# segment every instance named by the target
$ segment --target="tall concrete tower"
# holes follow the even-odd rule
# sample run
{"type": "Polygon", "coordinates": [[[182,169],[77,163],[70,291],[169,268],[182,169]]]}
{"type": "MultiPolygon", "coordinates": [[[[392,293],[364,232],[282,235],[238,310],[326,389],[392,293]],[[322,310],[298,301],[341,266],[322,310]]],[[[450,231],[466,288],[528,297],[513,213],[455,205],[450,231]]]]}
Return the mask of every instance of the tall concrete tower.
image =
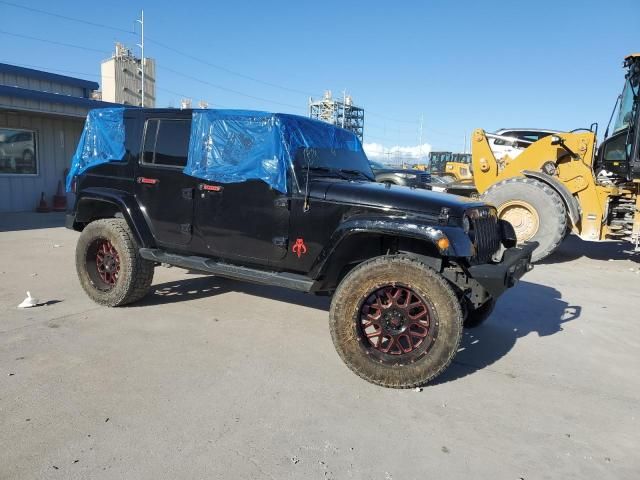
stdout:
{"type": "Polygon", "coordinates": [[[114,56],[102,62],[101,66],[102,100],[127,105],[150,107],[155,107],[156,102],[155,89],[155,59],[145,58],[144,70],[145,82],[144,94],[145,98],[143,104],[142,97],[142,60],[134,56],[130,49],[119,43],[116,43],[114,56]]]}

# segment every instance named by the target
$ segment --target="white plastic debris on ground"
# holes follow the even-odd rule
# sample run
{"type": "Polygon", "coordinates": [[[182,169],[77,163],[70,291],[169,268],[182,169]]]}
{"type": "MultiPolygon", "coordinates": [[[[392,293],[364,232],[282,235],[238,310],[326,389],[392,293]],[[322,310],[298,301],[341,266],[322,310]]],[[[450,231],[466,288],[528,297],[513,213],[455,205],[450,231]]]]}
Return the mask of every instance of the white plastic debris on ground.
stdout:
{"type": "Polygon", "coordinates": [[[19,304],[17,308],[28,308],[32,307],[37,306],[38,302],[37,298],[32,297],[30,292],[27,292],[27,297],[19,304]]]}

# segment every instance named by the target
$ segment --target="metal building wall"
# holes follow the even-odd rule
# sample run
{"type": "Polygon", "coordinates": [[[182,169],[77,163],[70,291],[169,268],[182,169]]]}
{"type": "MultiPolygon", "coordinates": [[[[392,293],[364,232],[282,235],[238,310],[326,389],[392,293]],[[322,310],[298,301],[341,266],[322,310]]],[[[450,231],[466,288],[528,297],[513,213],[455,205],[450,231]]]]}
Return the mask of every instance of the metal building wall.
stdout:
{"type": "Polygon", "coordinates": [[[0,71],[0,85],[5,85],[14,86],[39,91],[43,91],[79,97],[87,97],[85,89],[64,83],[45,80],[18,74],[0,71]]]}
{"type": "Polygon", "coordinates": [[[84,117],[76,119],[0,110],[0,128],[20,128],[36,130],[36,156],[38,163],[38,175],[0,175],[0,212],[23,211],[33,211],[37,205],[41,192],[44,190],[49,206],[51,206],[52,197],[56,192],[58,181],[63,179],[64,170],[68,168],[84,124],[84,117]]]}

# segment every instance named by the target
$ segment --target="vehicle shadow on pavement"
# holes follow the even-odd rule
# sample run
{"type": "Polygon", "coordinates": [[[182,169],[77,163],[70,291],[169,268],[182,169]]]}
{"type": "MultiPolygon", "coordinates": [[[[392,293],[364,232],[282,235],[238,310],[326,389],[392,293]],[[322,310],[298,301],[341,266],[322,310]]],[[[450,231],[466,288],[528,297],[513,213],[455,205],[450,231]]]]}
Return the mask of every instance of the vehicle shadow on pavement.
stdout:
{"type": "Polygon", "coordinates": [[[632,243],[617,241],[593,242],[585,241],[574,235],[569,235],[562,243],[556,252],[540,262],[542,264],[552,264],[568,262],[579,258],[584,257],[596,260],[629,260],[640,263],[640,252],[633,252],[633,247],[632,243]]]}
{"type": "Polygon", "coordinates": [[[325,311],[329,310],[331,298],[323,296],[316,296],[279,287],[260,285],[213,276],[202,276],[195,278],[186,277],[182,280],[153,285],[152,290],[145,298],[128,307],[137,307],[166,304],[210,297],[231,292],[238,292],[267,299],[293,304],[325,311]]]}
{"type": "MultiPolygon", "coordinates": [[[[562,300],[560,291],[547,286],[521,281],[518,286],[500,298],[494,312],[481,326],[471,329],[465,329],[459,350],[452,363],[445,372],[432,383],[439,384],[459,379],[491,365],[507,354],[519,339],[533,333],[542,338],[562,332],[564,323],[580,318],[582,307],[571,305],[562,300]]],[[[512,372],[500,372],[515,378],[516,374],[512,372]]]]}

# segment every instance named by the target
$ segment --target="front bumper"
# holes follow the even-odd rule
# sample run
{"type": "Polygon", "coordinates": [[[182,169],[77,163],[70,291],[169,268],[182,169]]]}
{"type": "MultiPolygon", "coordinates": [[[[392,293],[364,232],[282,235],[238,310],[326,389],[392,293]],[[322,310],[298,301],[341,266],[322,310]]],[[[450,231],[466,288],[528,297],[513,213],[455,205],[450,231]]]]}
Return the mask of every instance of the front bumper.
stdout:
{"type": "Polygon", "coordinates": [[[531,256],[533,251],[538,246],[538,242],[528,242],[524,244],[510,248],[504,251],[503,257],[501,262],[496,264],[485,264],[468,267],[469,275],[474,279],[495,299],[505,292],[509,288],[513,287],[524,274],[532,269],[531,256]]]}

